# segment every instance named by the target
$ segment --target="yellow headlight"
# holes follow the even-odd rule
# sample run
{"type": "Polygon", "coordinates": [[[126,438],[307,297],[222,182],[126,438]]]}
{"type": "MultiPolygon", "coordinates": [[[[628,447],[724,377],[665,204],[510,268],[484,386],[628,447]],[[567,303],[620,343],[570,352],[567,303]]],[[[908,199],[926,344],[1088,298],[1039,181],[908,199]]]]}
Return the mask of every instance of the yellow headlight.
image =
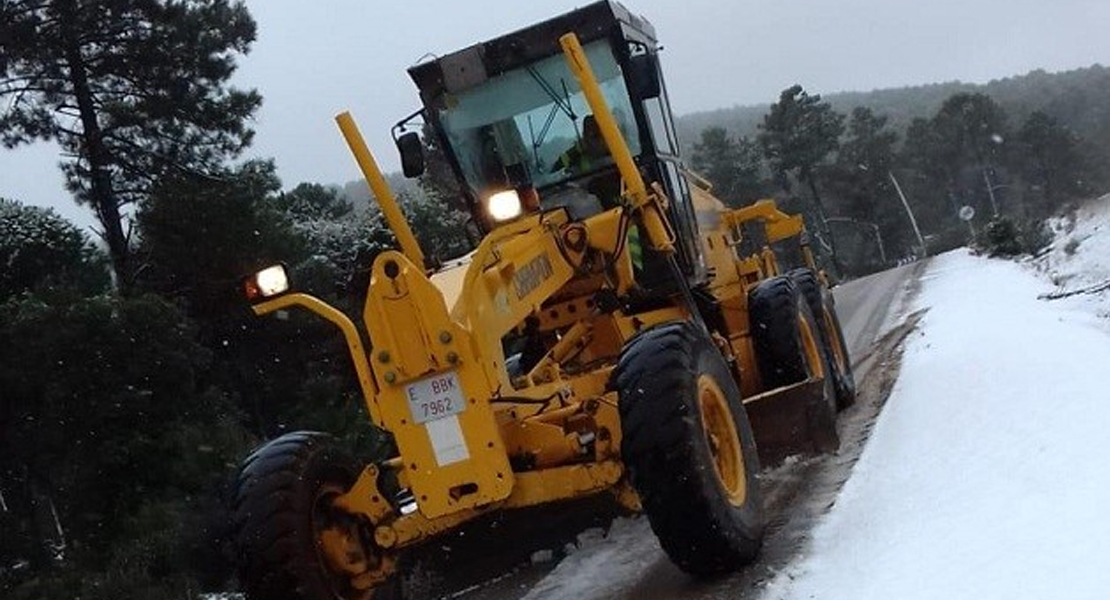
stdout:
{"type": "Polygon", "coordinates": [[[288,277],[284,265],[279,264],[261,270],[246,279],[244,283],[244,290],[248,299],[253,300],[275,296],[288,291],[289,287],[288,277]]]}
{"type": "Polygon", "coordinates": [[[505,221],[520,216],[522,212],[522,203],[519,194],[514,190],[510,189],[494,193],[486,201],[486,209],[492,219],[496,221],[505,221]]]}

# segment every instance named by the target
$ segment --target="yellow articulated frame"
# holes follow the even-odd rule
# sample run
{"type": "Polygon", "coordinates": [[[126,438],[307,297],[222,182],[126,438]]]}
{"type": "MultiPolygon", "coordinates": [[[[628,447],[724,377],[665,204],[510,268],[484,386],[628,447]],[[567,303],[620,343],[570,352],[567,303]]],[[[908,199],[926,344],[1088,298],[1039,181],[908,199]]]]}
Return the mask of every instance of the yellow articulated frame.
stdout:
{"type": "Polygon", "coordinates": [[[397,549],[414,544],[454,528],[459,525],[495,510],[516,509],[580,497],[609,489],[619,482],[623,474],[621,463],[615,460],[599,461],[517,474],[518,481],[513,493],[503,501],[473,509],[462,510],[436,518],[428,518],[419,511],[388,521],[390,513],[376,485],[378,470],[369,466],[348,493],[337,500],[337,505],[354,514],[367,515],[375,526],[374,537],[377,545],[386,549],[397,549]]]}
{"type": "Polygon", "coordinates": [[[424,514],[433,518],[502,500],[513,491],[514,478],[490,401],[496,389],[481,361],[487,350],[476,344],[472,333],[452,320],[441,294],[421,270],[400,253],[388,250],[375,259],[364,314],[365,324],[376,340],[373,357],[379,392],[376,402],[385,428],[393,434],[403,461],[404,477],[424,514]],[[422,411],[414,395],[428,396],[432,388],[453,391],[422,411]]]}
{"type": "Polygon", "coordinates": [[[627,222],[628,216],[624,207],[608,210],[588,218],[582,223],[586,237],[586,243],[593,249],[611,255],[614,262],[613,269],[615,276],[615,291],[619,294],[624,294],[635,285],[635,278],[632,257],[625,239],[621,235],[627,236],[627,222]],[[623,250],[619,256],[612,256],[615,251],[623,245],[623,250]]]}
{"type": "Polygon", "coordinates": [[[557,238],[559,229],[567,220],[566,214],[560,211],[527,217],[497,229],[487,235],[473,255],[456,304],[449,310],[452,320],[469,330],[473,338],[475,355],[483,358],[482,367],[487,373],[490,389],[511,387],[505,372],[501,339],[576,275],[577,264],[582,255],[562,246],[557,238]]]}
{"type": "Polygon", "coordinates": [[[769,244],[799,235],[804,231],[804,221],[800,215],[790,215],[779,211],[776,204],[773,200],[765,199],[748,206],[723,213],[722,218],[727,225],[733,227],[738,227],[748,222],[758,220],[763,221],[766,229],[766,236],[769,244]]]}
{"type": "MultiPolygon", "coordinates": [[[[593,344],[594,328],[587,319],[577,323],[523,381],[524,388],[517,391],[508,379],[500,339],[529,315],[539,313],[543,303],[574,278],[587,244],[577,244],[578,250],[562,245],[579,224],[567,224],[565,213],[555,212],[526,218],[489,235],[472,257],[457,304],[449,311],[440,292],[415,264],[398,252],[384,252],[375,260],[364,315],[365,324],[374,337],[373,372],[379,392],[375,402],[385,428],[393,432],[404,461],[403,478],[412,490],[425,517],[433,519],[504,500],[514,492],[519,473],[512,472],[504,445],[508,428],[527,426],[520,422],[548,398],[559,398],[547,407],[574,406],[603,393],[604,377],[564,378],[561,365],[593,344]],[[436,452],[437,435],[411,413],[406,390],[411,383],[431,375],[453,373],[466,396],[466,409],[449,419],[457,419],[460,458],[443,461],[436,452]],[[524,399],[527,409],[516,413],[514,398],[524,399]]],[[[598,315],[602,335],[627,339],[644,326],[685,317],[684,311],[663,309],[647,316],[598,315]]],[[[562,433],[555,448],[542,450],[552,455],[546,462],[552,467],[585,458],[583,444],[562,433]]],[[[617,436],[618,422],[607,425],[609,442],[617,436]]],[[[546,431],[540,420],[530,426],[546,431]]],[[[592,236],[588,225],[581,234],[592,236]]]]}

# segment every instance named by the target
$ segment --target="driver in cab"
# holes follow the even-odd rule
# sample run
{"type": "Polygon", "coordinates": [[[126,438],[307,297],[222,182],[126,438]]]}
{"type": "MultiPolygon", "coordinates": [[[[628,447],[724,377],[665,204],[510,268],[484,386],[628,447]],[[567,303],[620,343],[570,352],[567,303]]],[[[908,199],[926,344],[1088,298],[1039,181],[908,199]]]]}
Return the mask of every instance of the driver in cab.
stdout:
{"type": "MultiPolygon", "coordinates": [[[[550,171],[552,173],[562,171],[574,176],[586,175],[613,163],[595,116],[591,114],[583,117],[581,138],[559,156],[550,171]]],[[[609,208],[618,205],[621,192],[620,176],[615,172],[603,172],[589,178],[584,187],[599,200],[604,207],[609,208]]]]}
{"type": "MultiPolygon", "coordinates": [[[[583,120],[582,138],[560,155],[550,172],[565,171],[574,175],[583,175],[611,163],[609,153],[598,124],[594,115],[586,115],[583,120]]],[[[596,174],[586,185],[586,189],[598,199],[603,207],[609,208],[619,204],[621,192],[620,176],[616,172],[596,174]]],[[[643,254],[638,227],[632,223],[628,231],[628,248],[634,268],[638,273],[643,267],[643,254]]]]}
{"type": "Polygon", "coordinates": [[[576,174],[586,173],[598,167],[608,155],[608,151],[603,139],[598,123],[593,115],[588,115],[583,118],[581,138],[559,156],[549,172],[567,171],[576,174]]]}

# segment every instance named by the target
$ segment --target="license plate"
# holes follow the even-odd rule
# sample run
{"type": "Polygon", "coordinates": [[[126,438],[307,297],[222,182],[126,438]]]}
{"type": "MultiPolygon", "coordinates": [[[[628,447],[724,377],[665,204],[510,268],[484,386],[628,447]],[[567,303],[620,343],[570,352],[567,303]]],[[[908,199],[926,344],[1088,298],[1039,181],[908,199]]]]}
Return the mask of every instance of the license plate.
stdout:
{"type": "Polygon", "coordinates": [[[419,424],[444,418],[464,412],[466,405],[465,399],[456,373],[452,371],[435,375],[415,382],[407,386],[406,393],[411,413],[414,421],[419,424]]]}

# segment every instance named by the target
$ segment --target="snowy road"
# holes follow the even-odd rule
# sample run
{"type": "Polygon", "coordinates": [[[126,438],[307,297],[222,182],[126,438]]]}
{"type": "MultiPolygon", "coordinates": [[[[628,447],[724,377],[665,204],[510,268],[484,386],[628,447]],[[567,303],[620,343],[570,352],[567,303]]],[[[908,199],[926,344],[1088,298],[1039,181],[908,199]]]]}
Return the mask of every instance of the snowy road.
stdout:
{"type": "Polygon", "coordinates": [[[836,288],[837,305],[855,365],[861,394],[857,405],[841,414],[842,451],[836,456],[820,457],[789,463],[764,474],[762,478],[770,523],[760,562],[733,576],[707,583],[693,580],[674,567],[660,549],[645,519],[618,519],[604,539],[598,531],[586,532],[577,550],[559,561],[529,566],[452,596],[456,598],[495,600],[533,600],[626,598],[640,600],[667,598],[698,600],[722,598],[754,598],[775,573],[797,558],[818,518],[827,511],[858,455],[894,379],[887,360],[901,338],[896,333],[882,337],[892,320],[888,316],[901,311],[904,300],[909,297],[924,263],[889,270],[836,288]]]}

